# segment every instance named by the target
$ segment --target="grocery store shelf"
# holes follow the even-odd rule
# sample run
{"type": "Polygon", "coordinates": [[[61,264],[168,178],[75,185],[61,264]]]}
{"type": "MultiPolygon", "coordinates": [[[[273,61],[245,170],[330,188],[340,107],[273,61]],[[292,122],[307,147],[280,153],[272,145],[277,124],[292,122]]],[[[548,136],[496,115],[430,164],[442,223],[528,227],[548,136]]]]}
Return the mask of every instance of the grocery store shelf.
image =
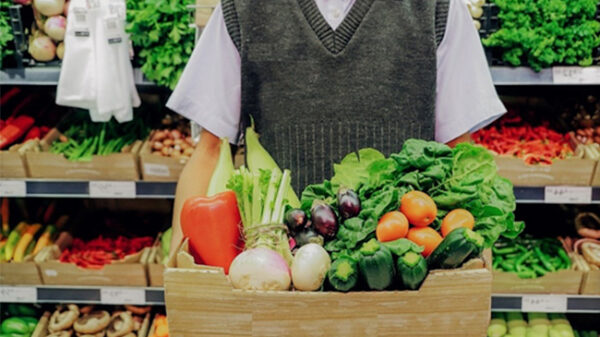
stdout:
{"type": "MultiPolygon", "coordinates": [[[[137,287],[86,287],[64,286],[0,286],[0,302],[5,303],[11,302],[34,303],[78,303],[101,304],[127,304],[150,305],[164,305],[164,288],[137,287]]],[[[515,294],[494,294],[492,298],[492,311],[521,311],[525,301],[540,300],[546,303],[538,303],[544,307],[535,311],[581,313],[600,313],[600,296],[576,295],[537,295],[515,294]]]]}
{"type": "Polygon", "coordinates": [[[566,193],[563,200],[559,197],[552,200],[547,196],[547,191],[548,187],[543,186],[539,187],[530,187],[514,186],[514,193],[518,203],[525,204],[555,203],[574,204],[600,204],[600,187],[578,187],[564,186],[560,187],[567,191],[570,189],[576,189],[580,197],[582,192],[592,196],[589,198],[582,198],[579,200],[586,199],[591,199],[591,201],[581,202],[576,202],[576,200],[580,198],[570,199],[566,193]]]}
{"type": "Polygon", "coordinates": [[[496,294],[492,296],[492,311],[519,311],[552,312],[585,313],[600,313],[600,296],[582,295],[568,295],[518,294],[496,294]],[[523,305],[529,305],[533,302],[536,305],[530,310],[524,310],[523,305]]]}
{"type": "Polygon", "coordinates": [[[5,303],[76,303],[99,304],[124,304],[147,305],[164,305],[164,291],[162,288],[140,287],[91,287],[69,286],[0,286],[0,302],[5,303]]]}
{"type": "Polygon", "coordinates": [[[13,197],[85,198],[103,198],[126,199],[144,198],[149,199],[169,199],[174,198],[176,183],[172,182],[124,181],[73,181],[51,180],[18,180],[0,180],[0,196],[13,197]],[[104,185],[104,190],[98,190],[98,185],[104,185]]]}
{"type": "MultiPolygon", "coordinates": [[[[57,85],[60,72],[60,67],[30,67],[21,69],[17,68],[4,69],[0,70],[0,85],[29,85],[50,86],[57,85]]],[[[134,77],[135,83],[139,86],[154,86],[155,84],[144,77],[140,69],[135,68],[134,71],[134,77]]]]}
{"type": "Polygon", "coordinates": [[[600,85],[600,66],[595,66],[583,68],[581,67],[557,67],[544,69],[539,72],[535,72],[531,68],[525,67],[516,67],[492,66],[490,69],[493,80],[496,85],[504,86],[537,85],[600,85]]]}

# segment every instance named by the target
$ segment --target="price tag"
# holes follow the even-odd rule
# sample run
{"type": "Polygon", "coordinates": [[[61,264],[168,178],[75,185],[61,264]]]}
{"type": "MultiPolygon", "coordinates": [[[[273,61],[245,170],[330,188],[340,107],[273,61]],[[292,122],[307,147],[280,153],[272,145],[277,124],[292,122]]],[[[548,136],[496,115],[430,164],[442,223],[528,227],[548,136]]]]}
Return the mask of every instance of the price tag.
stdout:
{"type": "Polygon", "coordinates": [[[170,176],[170,171],[168,165],[149,163],[144,163],[143,168],[144,166],[144,173],[147,175],[151,176],[168,177],[170,176]]]}
{"type": "Polygon", "coordinates": [[[105,28],[106,32],[105,33],[107,37],[108,44],[112,45],[121,43],[123,40],[121,35],[122,31],[119,18],[115,16],[116,17],[111,17],[104,19],[105,28]]]}
{"type": "Polygon", "coordinates": [[[9,302],[18,303],[37,303],[37,289],[34,287],[5,286],[4,286],[0,286],[0,302],[3,303],[9,302]]]}
{"type": "Polygon", "coordinates": [[[135,182],[131,181],[90,181],[89,186],[89,193],[90,197],[95,198],[136,198],[136,187],[135,182]]]}
{"type": "Polygon", "coordinates": [[[555,204],[587,204],[591,203],[592,199],[592,187],[566,186],[546,186],[545,189],[545,202],[555,204]]]}
{"type": "Polygon", "coordinates": [[[17,180],[0,180],[0,197],[26,197],[26,182],[17,180]]]}
{"type": "Polygon", "coordinates": [[[600,84],[600,67],[596,66],[590,67],[553,67],[553,82],[556,84],[600,84]]]}
{"type": "Polygon", "coordinates": [[[74,21],[74,35],[77,37],[89,37],[90,33],[88,23],[88,12],[87,8],[81,7],[75,7],[72,9],[74,21]]]}
{"type": "Polygon", "coordinates": [[[563,313],[567,311],[567,297],[562,295],[523,295],[522,300],[521,307],[521,311],[526,312],[545,312],[547,313],[552,312],[563,313]]]}
{"type": "Polygon", "coordinates": [[[112,288],[100,288],[100,299],[102,304],[131,304],[136,305],[145,304],[146,301],[145,296],[145,289],[125,288],[121,288],[116,287],[112,288]]]}

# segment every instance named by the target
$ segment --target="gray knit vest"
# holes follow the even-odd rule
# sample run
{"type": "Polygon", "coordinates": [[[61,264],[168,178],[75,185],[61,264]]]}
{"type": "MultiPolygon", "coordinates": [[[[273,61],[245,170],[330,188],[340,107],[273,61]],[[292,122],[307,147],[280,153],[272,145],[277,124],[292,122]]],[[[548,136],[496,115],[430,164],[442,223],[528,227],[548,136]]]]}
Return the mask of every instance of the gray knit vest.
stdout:
{"type": "Polygon", "coordinates": [[[241,54],[242,78],[242,125],[246,125],[250,116],[254,119],[261,142],[279,165],[292,171],[292,182],[297,192],[312,183],[318,183],[332,176],[332,164],[341,160],[347,154],[363,147],[373,147],[387,155],[399,151],[404,140],[410,138],[433,139],[435,122],[436,50],[445,30],[449,0],[357,0],[340,26],[334,31],[323,18],[314,0],[221,0],[228,33],[241,54]]]}

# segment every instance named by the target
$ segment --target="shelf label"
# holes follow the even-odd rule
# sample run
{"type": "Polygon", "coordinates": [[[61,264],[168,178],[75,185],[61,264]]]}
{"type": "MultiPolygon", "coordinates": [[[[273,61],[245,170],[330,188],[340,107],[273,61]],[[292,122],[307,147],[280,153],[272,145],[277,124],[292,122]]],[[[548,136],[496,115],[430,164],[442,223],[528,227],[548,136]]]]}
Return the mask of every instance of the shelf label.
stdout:
{"type": "Polygon", "coordinates": [[[17,180],[0,180],[0,197],[26,197],[26,182],[17,180]]]}
{"type": "Polygon", "coordinates": [[[563,313],[567,311],[567,296],[561,295],[522,295],[521,311],[526,312],[542,312],[551,313],[549,312],[563,313]]]}
{"type": "Polygon", "coordinates": [[[34,287],[7,286],[0,286],[0,302],[3,303],[9,302],[18,303],[37,303],[37,289],[34,287]]]}
{"type": "Polygon", "coordinates": [[[576,186],[545,186],[545,202],[555,204],[587,204],[591,203],[592,199],[592,187],[576,186]]]}
{"type": "Polygon", "coordinates": [[[131,181],[90,181],[89,186],[89,193],[90,197],[95,198],[136,198],[136,186],[135,182],[131,181]]]}
{"type": "Polygon", "coordinates": [[[553,67],[553,82],[556,84],[596,84],[600,83],[600,67],[596,66],[588,67],[578,67],[575,66],[571,67],[553,67]]]}
{"type": "Polygon", "coordinates": [[[144,163],[143,168],[144,166],[144,173],[147,175],[151,176],[168,177],[170,176],[170,171],[168,166],[167,165],[151,163],[144,163]]]}
{"type": "Polygon", "coordinates": [[[145,294],[145,289],[126,288],[112,287],[106,288],[100,288],[100,299],[102,304],[125,304],[138,305],[146,303],[145,294]]]}

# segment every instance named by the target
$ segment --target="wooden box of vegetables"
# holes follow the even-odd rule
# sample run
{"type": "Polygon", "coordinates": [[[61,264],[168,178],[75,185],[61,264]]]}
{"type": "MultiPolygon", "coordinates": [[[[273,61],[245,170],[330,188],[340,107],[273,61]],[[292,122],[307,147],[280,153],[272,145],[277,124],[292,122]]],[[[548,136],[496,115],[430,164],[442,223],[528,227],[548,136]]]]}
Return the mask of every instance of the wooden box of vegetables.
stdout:
{"type": "Polygon", "coordinates": [[[19,144],[12,147],[8,150],[4,151],[0,151],[0,178],[24,178],[28,177],[28,175],[25,163],[25,157],[17,150],[23,145],[19,144]]]}
{"type": "Polygon", "coordinates": [[[596,168],[597,161],[589,159],[580,159],[576,158],[568,159],[554,159],[550,165],[540,164],[528,165],[520,158],[504,156],[496,156],[495,160],[498,167],[498,174],[509,179],[515,186],[541,186],[564,185],[589,186],[596,168]]]}
{"type": "Polygon", "coordinates": [[[388,157],[373,149],[361,149],[334,165],[334,176],[329,180],[306,187],[298,201],[290,187],[290,170],[280,170],[260,145],[252,129],[246,131],[247,166],[233,171],[228,149],[222,151],[210,186],[219,184],[215,180],[223,179],[227,184],[213,190],[209,187],[209,197],[192,197],[183,204],[180,220],[185,240],[165,272],[166,303],[171,334],[177,336],[217,336],[222,335],[261,336],[483,336],[489,319],[492,283],[491,262],[482,257],[482,251],[502,236],[515,238],[524,226],[514,219],[515,199],[510,182],[498,176],[492,155],[486,149],[462,143],[453,150],[442,144],[411,139],[405,142],[401,151],[388,157]]]}
{"type": "Polygon", "coordinates": [[[143,179],[149,181],[177,181],[183,168],[193,153],[194,147],[191,135],[189,123],[182,122],[168,128],[155,130],[152,131],[149,138],[142,146],[139,154],[140,160],[140,167],[143,179]]]}
{"type": "Polygon", "coordinates": [[[3,263],[0,268],[0,284],[7,285],[38,285],[42,284],[42,280],[40,276],[40,272],[37,265],[33,261],[28,259],[27,261],[19,262],[3,263]]]}
{"type": "MultiPolygon", "coordinates": [[[[41,142],[43,152],[27,152],[25,156],[31,178],[73,179],[96,180],[139,180],[138,159],[138,153],[142,143],[137,137],[131,134],[129,139],[121,138],[103,139],[101,130],[97,130],[92,138],[87,138],[81,141],[66,136],[56,129],[52,129],[41,142]]],[[[103,129],[103,125],[98,123],[96,127],[103,129]]]]}

